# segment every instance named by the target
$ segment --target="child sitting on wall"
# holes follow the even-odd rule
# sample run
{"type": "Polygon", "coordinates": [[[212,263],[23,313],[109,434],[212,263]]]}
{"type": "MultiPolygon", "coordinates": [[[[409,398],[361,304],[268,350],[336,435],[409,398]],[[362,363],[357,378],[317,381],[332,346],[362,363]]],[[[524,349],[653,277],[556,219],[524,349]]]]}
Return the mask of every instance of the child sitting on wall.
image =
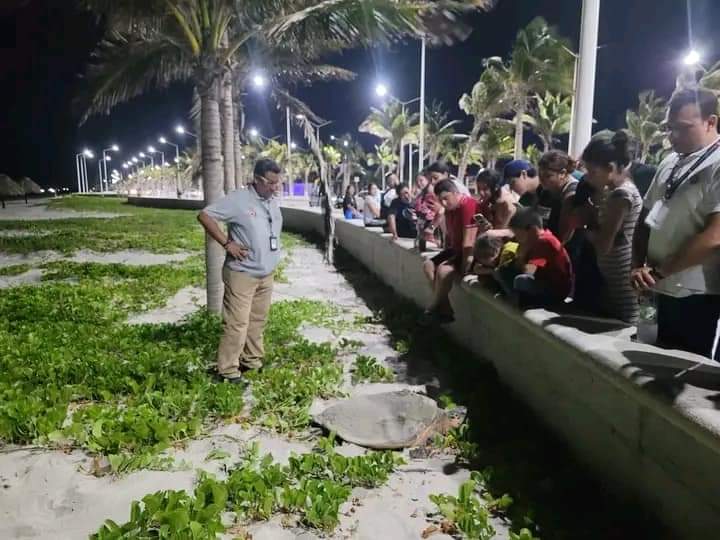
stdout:
{"type": "Polygon", "coordinates": [[[571,294],[573,277],[571,263],[565,248],[553,233],[543,227],[542,217],[532,208],[521,208],[512,218],[509,225],[519,246],[513,266],[513,272],[496,274],[501,278],[501,285],[509,297],[521,307],[559,305],[571,294]]]}

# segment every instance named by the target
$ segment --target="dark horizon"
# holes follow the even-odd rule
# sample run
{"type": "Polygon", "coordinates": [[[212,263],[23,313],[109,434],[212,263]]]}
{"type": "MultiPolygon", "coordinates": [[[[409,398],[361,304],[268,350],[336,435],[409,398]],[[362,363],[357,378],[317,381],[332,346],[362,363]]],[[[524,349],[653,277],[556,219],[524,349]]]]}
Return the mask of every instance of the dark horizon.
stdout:
{"type": "MultiPolygon", "coordinates": [[[[191,97],[191,85],[177,85],[165,91],[153,92],[117,107],[110,116],[95,116],[79,128],[71,103],[78,90],[85,64],[102,33],[93,17],[79,12],[70,1],[59,3],[52,0],[29,0],[28,4],[11,15],[0,16],[0,29],[6,40],[0,52],[0,90],[7,106],[0,114],[0,132],[5,142],[0,159],[0,172],[14,177],[29,176],[45,187],[75,187],[74,155],[87,145],[96,150],[118,143],[121,147],[120,162],[156,141],[160,134],[170,136],[176,122],[186,123],[191,97]]],[[[598,129],[623,127],[625,111],[636,106],[639,91],[651,89],[666,97],[673,90],[681,56],[694,44],[709,64],[719,57],[711,38],[715,17],[720,15],[720,6],[710,0],[691,0],[691,31],[685,2],[676,2],[671,6],[649,2],[602,1],[596,90],[595,115],[598,129]]],[[[453,118],[467,120],[456,104],[462,94],[470,90],[482,70],[482,58],[508,55],[518,29],[540,14],[577,48],[581,0],[559,0],[541,3],[536,0],[500,0],[493,11],[470,18],[474,33],[463,44],[427,51],[427,101],[442,101],[453,118]]],[[[335,122],[323,131],[324,138],[349,132],[370,150],[377,139],[357,133],[357,127],[376,101],[372,92],[376,79],[383,78],[401,100],[417,97],[419,84],[419,43],[409,42],[390,51],[383,48],[349,51],[333,61],[358,73],[357,80],[345,83],[323,83],[294,92],[322,117],[335,122]]],[[[252,92],[245,100],[247,122],[268,136],[284,133],[284,117],[264,95],[252,92]]],[[[294,139],[300,140],[301,130],[294,130],[294,139]]]]}

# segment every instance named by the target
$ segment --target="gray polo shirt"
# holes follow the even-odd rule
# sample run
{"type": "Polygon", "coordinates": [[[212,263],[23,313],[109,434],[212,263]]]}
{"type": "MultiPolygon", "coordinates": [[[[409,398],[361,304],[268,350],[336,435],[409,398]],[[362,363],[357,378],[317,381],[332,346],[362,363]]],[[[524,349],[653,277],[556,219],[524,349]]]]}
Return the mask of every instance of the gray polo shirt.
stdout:
{"type": "Polygon", "coordinates": [[[274,197],[268,200],[260,197],[252,185],[246,189],[236,190],[203,210],[214,219],[227,224],[229,237],[235,242],[248,248],[248,256],[242,260],[238,260],[228,254],[225,263],[227,267],[234,271],[244,272],[254,277],[265,277],[273,272],[281,260],[280,237],[282,226],[282,215],[277,201],[274,197]],[[278,250],[272,251],[270,239],[273,234],[277,241],[278,250]]]}

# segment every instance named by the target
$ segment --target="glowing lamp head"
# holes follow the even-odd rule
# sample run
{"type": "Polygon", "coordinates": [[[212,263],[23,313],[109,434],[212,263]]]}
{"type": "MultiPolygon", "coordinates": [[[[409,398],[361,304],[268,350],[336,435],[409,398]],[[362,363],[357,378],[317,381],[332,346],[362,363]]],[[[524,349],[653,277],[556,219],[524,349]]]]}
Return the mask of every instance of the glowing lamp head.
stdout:
{"type": "Polygon", "coordinates": [[[255,74],[252,78],[252,82],[255,87],[258,88],[262,88],[267,84],[267,80],[265,78],[262,74],[255,74]]]}
{"type": "Polygon", "coordinates": [[[387,85],[383,83],[378,83],[375,88],[375,92],[377,96],[382,98],[383,97],[387,96],[389,91],[387,85]]]}
{"type": "Polygon", "coordinates": [[[694,66],[699,64],[701,60],[700,53],[696,50],[690,50],[683,60],[683,61],[686,66],[694,66]]]}
{"type": "Polygon", "coordinates": [[[182,135],[185,134],[185,130],[183,126],[182,125],[178,125],[175,130],[177,133],[182,135]]]}
{"type": "Polygon", "coordinates": [[[158,140],[159,143],[163,144],[167,144],[167,139],[164,138],[166,137],[160,137],[158,140]]]}

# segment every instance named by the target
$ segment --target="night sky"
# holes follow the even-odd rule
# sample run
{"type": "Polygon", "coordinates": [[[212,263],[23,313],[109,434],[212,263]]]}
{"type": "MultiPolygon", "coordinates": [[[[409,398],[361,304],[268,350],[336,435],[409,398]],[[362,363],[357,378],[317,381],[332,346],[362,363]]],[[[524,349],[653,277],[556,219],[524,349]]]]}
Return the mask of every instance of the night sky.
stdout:
{"type": "MultiPolygon", "coordinates": [[[[86,61],[102,33],[91,16],[75,11],[72,0],[27,0],[24,7],[4,13],[0,5],[0,172],[15,177],[26,175],[45,186],[75,186],[74,155],[86,145],[96,150],[114,143],[121,145],[120,163],[149,144],[154,144],[160,134],[171,135],[174,124],[186,121],[192,88],[180,85],[163,92],[152,93],[116,108],[110,116],[94,117],[81,128],[71,106],[86,61]]],[[[595,113],[598,129],[622,127],[626,108],[635,106],[638,92],[649,87],[666,96],[672,90],[681,58],[692,42],[702,52],[706,62],[712,63],[720,57],[714,37],[720,6],[718,0],[689,0],[692,24],[688,24],[688,8],[685,0],[602,0],[595,113]]],[[[581,0],[500,0],[494,11],[471,18],[473,33],[467,41],[456,46],[428,50],[427,100],[442,100],[456,118],[465,119],[456,106],[460,95],[471,88],[482,70],[482,58],[508,55],[517,30],[541,14],[577,47],[581,0]]],[[[357,134],[357,126],[377,102],[373,92],[375,81],[383,78],[397,97],[406,101],[419,95],[419,44],[412,42],[389,51],[381,48],[349,52],[331,60],[358,73],[356,82],[317,84],[311,89],[298,88],[295,93],[323,117],[336,122],[324,130],[323,137],[348,132],[359,137],[369,151],[375,139],[357,134]]],[[[266,137],[284,132],[284,118],[263,95],[252,95],[246,99],[248,125],[257,126],[266,137]]]]}

